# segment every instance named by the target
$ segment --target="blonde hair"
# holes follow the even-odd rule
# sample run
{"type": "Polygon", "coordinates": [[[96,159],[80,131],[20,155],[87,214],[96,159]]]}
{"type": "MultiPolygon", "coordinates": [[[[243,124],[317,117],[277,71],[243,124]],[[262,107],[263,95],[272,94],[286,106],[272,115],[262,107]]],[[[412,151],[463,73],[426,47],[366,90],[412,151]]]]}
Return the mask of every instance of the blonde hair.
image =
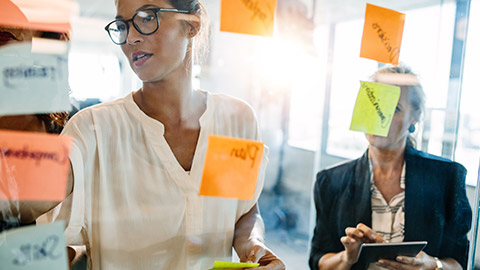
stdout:
{"type": "MultiPolygon", "coordinates": [[[[399,86],[401,91],[407,91],[407,99],[413,108],[413,115],[416,122],[420,122],[425,112],[426,97],[417,74],[413,72],[411,68],[401,63],[400,65],[396,66],[390,65],[380,68],[371,76],[371,81],[399,86]]],[[[407,139],[407,144],[413,147],[416,147],[416,141],[410,134],[407,139]]]]}

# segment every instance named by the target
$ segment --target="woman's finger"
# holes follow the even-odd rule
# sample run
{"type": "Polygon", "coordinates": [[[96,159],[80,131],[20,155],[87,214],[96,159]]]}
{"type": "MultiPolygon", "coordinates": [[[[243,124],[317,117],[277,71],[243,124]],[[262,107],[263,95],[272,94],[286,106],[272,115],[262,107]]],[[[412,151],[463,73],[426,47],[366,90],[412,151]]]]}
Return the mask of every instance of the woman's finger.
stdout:
{"type": "Polygon", "coordinates": [[[393,270],[403,270],[412,269],[412,267],[411,265],[407,265],[402,263],[388,260],[386,260],[380,259],[376,264],[381,267],[393,270]]]}
{"type": "Polygon", "coordinates": [[[398,256],[396,259],[398,262],[404,263],[402,264],[414,265],[418,265],[422,264],[421,260],[420,260],[415,257],[398,256]]]}
{"type": "Polygon", "coordinates": [[[362,232],[365,236],[366,241],[364,242],[376,242],[377,236],[376,232],[369,227],[362,223],[359,223],[356,228],[362,232]]]}
{"type": "Polygon", "coordinates": [[[348,226],[345,230],[346,235],[350,237],[355,237],[359,239],[363,238],[364,236],[363,232],[355,228],[349,227],[348,226]]]}

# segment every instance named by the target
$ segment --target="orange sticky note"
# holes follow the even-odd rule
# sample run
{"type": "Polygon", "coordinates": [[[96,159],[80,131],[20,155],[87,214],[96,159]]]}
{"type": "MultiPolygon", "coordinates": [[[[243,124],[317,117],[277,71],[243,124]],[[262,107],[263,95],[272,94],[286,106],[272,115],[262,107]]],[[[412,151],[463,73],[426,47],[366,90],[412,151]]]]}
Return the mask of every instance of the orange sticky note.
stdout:
{"type": "Polygon", "coordinates": [[[222,31],[254,35],[265,36],[273,36],[275,9],[276,11],[277,0],[221,0],[221,9],[220,30],[222,31]]]}
{"type": "Polygon", "coordinates": [[[251,200],[254,195],[261,163],[264,151],[264,145],[262,142],[214,135],[210,135],[209,137],[201,185],[199,195],[239,199],[240,200],[251,200]]]}
{"type": "Polygon", "coordinates": [[[381,7],[373,5],[367,3],[365,18],[364,32],[363,33],[360,56],[381,62],[398,65],[401,44],[405,20],[405,14],[381,7]]]}
{"type": "Polygon", "coordinates": [[[71,148],[72,138],[70,137],[39,133],[6,131],[0,131],[0,200],[19,200],[42,201],[60,201],[64,199],[66,195],[66,188],[69,169],[69,153],[71,148]]]}
{"type": "Polygon", "coordinates": [[[73,0],[0,0],[0,25],[2,26],[36,30],[64,33],[69,32],[71,28],[70,20],[71,16],[75,9],[75,5],[73,0]]]}

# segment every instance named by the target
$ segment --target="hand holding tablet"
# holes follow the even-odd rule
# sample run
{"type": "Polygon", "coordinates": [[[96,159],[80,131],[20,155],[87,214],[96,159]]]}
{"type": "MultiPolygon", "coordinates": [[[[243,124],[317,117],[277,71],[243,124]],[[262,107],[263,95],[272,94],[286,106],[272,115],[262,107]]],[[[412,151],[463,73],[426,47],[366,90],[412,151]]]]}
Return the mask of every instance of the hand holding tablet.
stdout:
{"type": "Polygon", "coordinates": [[[383,259],[395,261],[398,255],[399,256],[415,257],[418,253],[422,251],[427,244],[427,241],[421,241],[417,242],[412,242],[390,243],[365,243],[361,245],[357,260],[359,262],[367,264],[371,263],[376,262],[381,259],[383,259]]]}

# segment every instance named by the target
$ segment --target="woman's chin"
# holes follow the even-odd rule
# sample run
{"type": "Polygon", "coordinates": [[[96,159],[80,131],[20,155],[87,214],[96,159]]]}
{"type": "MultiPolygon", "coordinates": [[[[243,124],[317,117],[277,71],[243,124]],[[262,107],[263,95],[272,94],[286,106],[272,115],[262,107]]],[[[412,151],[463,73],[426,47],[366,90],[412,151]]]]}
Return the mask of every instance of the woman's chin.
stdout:
{"type": "Polygon", "coordinates": [[[157,76],[144,72],[136,72],[137,77],[144,83],[152,83],[163,80],[161,76],[157,76]]]}

